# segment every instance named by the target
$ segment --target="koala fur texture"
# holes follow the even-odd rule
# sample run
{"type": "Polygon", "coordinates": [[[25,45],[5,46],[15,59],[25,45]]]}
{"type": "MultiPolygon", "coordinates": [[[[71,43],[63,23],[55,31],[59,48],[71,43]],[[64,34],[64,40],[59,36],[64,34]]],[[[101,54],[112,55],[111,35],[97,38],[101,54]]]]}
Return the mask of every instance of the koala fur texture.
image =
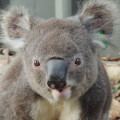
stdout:
{"type": "Polygon", "coordinates": [[[97,48],[100,43],[96,38],[97,31],[99,30],[103,31],[106,38],[110,38],[114,32],[114,22],[117,18],[118,15],[116,5],[110,1],[100,0],[92,0],[85,3],[82,9],[74,16],[68,18],[60,19],[52,18],[47,20],[35,18],[30,16],[25,8],[21,7],[12,7],[8,10],[3,12],[1,25],[2,29],[2,42],[8,46],[12,49],[18,51],[18,54],[14,61],[11,63],[9,67],[1,77],[0,84],[0,120],[108,120],[108,115],[111,103],[111,91],[110,86],[107,75],[103,66],[97,54],[97,48]]]}

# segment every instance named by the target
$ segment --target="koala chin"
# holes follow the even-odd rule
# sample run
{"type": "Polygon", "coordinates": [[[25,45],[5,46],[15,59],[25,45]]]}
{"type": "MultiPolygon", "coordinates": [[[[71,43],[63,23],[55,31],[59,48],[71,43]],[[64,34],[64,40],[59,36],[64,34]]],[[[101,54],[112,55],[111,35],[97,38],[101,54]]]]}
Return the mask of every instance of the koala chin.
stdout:
{"type": "Polygon", "coordinates": [[[71,87],[67,86],[69,87],[64,88],[62,92],[61,90],[60,92],[57,90],[52,90],[52,94],[54,98],[54,99],[58,101],[59,100],[70,99],[72,90],[71,91],[71,87]]]}
{"type": "Polygon", "coordinates": [[[109,120],[108,116],[111,104],[112,97],[111,93],[111,89],[108,77],[100,59],[98,55],[98,47],[104,47],[105,45],[101,39],[103,36],[106,42],[114,36],[114,31],[116,27],[114,23],[115,21],[119,21],[119,10],[113,2],[105,0],[89,0],[88,2],[84,3],[82,8],[78,12],[75,16],[70,17],[61,19],[54,18],[46,19],[32,17],[24,7],[19,7],[15,6],[11,7],[7,10],[3,11],[1,17],[2,39],[1,41],[4,45],[6,47],[13,50],[17,53],[15,58],[10,64],[7,69],[1,77],[0,84],[0,120],[109,120]]]}

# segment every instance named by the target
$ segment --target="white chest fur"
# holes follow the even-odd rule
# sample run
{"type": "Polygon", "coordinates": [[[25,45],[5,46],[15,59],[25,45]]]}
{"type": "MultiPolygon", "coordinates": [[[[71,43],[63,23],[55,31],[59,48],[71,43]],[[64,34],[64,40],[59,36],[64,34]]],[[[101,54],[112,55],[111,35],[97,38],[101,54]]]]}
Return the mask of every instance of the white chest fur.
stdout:
{"type": "Polygon", "coordinates": [[[39,100],[41,101],[37,101],[36,103],[32,104],[31,117],[32,115],[33,120],[79,120],[80,118],[80,108],[78,102],[78,101],[73,100],[69,100],[62,102],[58,102],[51,104],[47,101],[43,100],[39,100]]]}

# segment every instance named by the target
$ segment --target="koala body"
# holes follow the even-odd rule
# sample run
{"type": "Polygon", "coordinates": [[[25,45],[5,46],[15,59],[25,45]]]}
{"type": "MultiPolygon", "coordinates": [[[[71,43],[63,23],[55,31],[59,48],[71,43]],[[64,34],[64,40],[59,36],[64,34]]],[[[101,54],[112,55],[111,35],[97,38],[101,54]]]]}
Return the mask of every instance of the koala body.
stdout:
{"type": "Polygon", "coordinates": [[[99,59],[96,52],[97,46],[100,42],[94,39],[97,31],[98,30],[104,31],[105,36],[109,38],[112,34],[114,25],[113,24],[115,18],[113,12],[113,8],[116,12],[116,8],[113,3],[112,10],[112,12],[110,8],[111,2],[103,2],[97,1],[90,1],[84,5],[80,13],[76,15],[69,18],[59,19],[52,18],[47,20],[33,18],[30,16],[25,8],[15,7],[11,8],[3,14],[2,26],[3,32],[3,43],[12,48],[13,49],[18,50],[18,55],[14,61],[10,65],[7,71],[2,75],[0,83],[0,120],[108,120],[108,113],[110,108],[111,102],[111,91],[110,86],[107,75],[102,64],[99,59]]]}

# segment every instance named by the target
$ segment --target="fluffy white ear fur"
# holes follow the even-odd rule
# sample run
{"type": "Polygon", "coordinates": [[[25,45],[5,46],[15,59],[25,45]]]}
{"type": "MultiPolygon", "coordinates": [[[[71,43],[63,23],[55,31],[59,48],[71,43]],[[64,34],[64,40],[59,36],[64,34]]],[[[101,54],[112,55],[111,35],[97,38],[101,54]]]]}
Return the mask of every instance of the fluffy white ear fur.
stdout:
{"type": "Polygon", "coordinates": [[[10,47],[10,49],[17,51],[22,48],[23,48],[25,44],[24,39],[24,38],[13,39],[5,38],[7,39],[3,39],[3,43],[6,45],[8,46],[6,47],[10,47]]]}
{"type": "Polygon", "coordinates": [[[2,42],[7,45],[11,47],[13,48],[11,49],[18,49],[22,47],[23,45],[24,47],[24,39],[27,33],[30,31],[31,25],[30,17],[28,13],[27,9],[26,9],[23,7],[17,7],[15,6],[10,8],[6,11],[3,11],[2,17],[1,28],[2,26],[3,37],[2,42]]]}

